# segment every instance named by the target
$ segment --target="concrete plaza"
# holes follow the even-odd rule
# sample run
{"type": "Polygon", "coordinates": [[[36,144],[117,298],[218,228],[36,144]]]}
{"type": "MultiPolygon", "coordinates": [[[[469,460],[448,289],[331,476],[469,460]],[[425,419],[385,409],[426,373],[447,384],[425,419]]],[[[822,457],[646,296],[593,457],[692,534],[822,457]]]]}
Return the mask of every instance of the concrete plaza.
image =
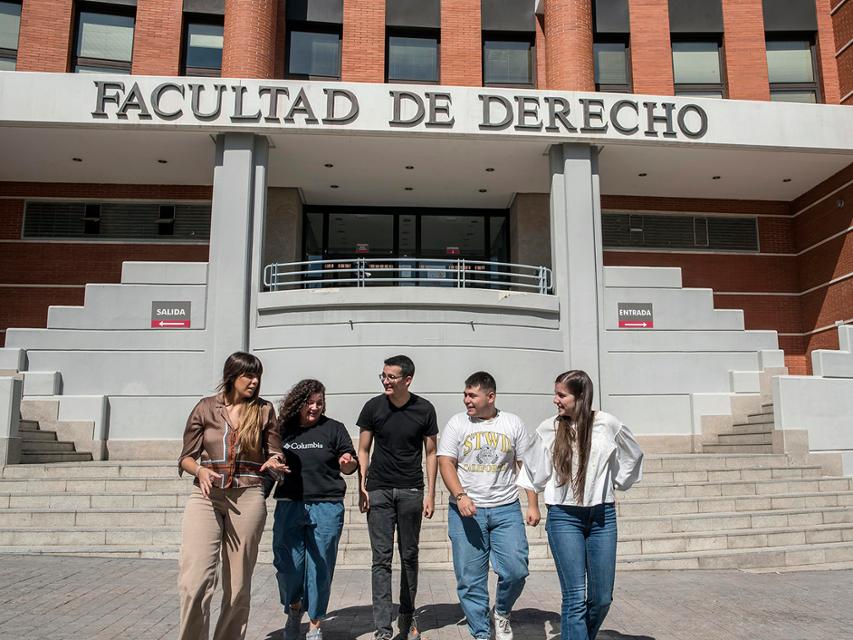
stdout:
{"type": "MultiPolygon", "coordinates": [[[[618,573],[614,603],[599,638],[603,640],[733,640],[743,638],[754,640],[838,640],[850,637],[853,619],[850,595],[853,591],[853,569],[780,573],[751,573],[736,571],[630,571],[618,573]]],[[[118,559],[8,555],[0,557],[0,639],[25,639],[150,640],[176,637],[178,617],[176,587],[177,562],[169,560],[118,559]]],[[[368,570],[341,570],[336,574],[325,636],[326,640],[367,639],[371,637],[370,582],[368,570]]],[[[468,637],[456,596],[454,579],[450,572],[421,571],[418,608],[425,640],[456,640],[468,637]]],[[[559,588],[554,572],[533,572],[512,616],[517,640],[558,639],[559,588]]],[[[272,565],[258,565],[253,585],[252,611],[247,640],[278,640],[283,623],[272,565]]],[[[219,591],[214,597],[214,620],[218,606],[219,591]]]]}

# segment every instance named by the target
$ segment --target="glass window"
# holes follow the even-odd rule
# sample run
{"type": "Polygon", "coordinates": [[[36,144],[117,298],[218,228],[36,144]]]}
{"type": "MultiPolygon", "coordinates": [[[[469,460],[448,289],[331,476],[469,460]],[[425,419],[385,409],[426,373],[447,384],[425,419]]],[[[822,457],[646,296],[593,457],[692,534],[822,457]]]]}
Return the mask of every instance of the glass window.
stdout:
{"type": "Polygon", "coordinates": [[[132,55],[135,17],[131,14],[107,13],[84,10],[79,11],[76,45],[76,57],[74,67],[75,72],[129,72],[132,55]]]}
{"type": "Polygon", "coordinates": [[[387,46],[387,81],[439,82],[438,54],[438,38],[433,36],[417,36],[389,35],[387,46]]]}
{"type": "Polygon", "coordinates": [[[676,95],[690,95],[700,97],[713,97],[720,98],[724,97],[720,60],[720,47],[718,42],[700,41],[672,42],[673,70],[676,95]]]}
{"type": "Polygon", "coordinates": [[[488,85],[516,85],[533,86],[533,61],[534,57],[532,41],[523,37],[515,39],[493,37],[484,34],[483,45],[483,71],[484,83],[488,85]]]}
{"type": "Polygon", "coordinates": [[[812,42],[803,38],[799,40],[768,40],[766,44],[769,83],[772,101],[806,102],[813,103],[818,101],[818,94],[812,42]]]}
{"type": "Polygon", "coordinates": [[[594,47],[594,70],[596,90],[603,91],[629,91],[628,56],[627,45],[623,42],[595,42],[594,47]]]}
{"type": "Polygon", "coordinates": [[[340,255],[391,256],[394,252],[394,215],[383,214],[351,213],[347,214],[330,214],[329,220],[328,252],[332,255],[340,255]]]}
{"type": "Polygon", "coordinates": [[[292,76],[323,77],[339,79],[340,75],[341,43],[341,35],[339,30],[314,30],[307,26],[290,29],[289,36],[287,73],[292,76]]]}
{"type": "Polygon", "coordinates": [[[222,23],[195,21],[187,21],[186,28],[184,57],[185,61],[184,70],[184,75],[217,75],[221,72],[224,27],[222,23]]]}
{"type": "Polygon", "coordinates": [[[421,257],[432,258],[477,258],[482,259],[486,257],[485,244],[485,218],[481,216],[461,216],[427,215],[421,218],[421,257]]]}
{"type": "Polygon", "coordinates": [[[0,2],[0,70],[15,70],[19,35],[21,7],[21,3],[0,2]]]}

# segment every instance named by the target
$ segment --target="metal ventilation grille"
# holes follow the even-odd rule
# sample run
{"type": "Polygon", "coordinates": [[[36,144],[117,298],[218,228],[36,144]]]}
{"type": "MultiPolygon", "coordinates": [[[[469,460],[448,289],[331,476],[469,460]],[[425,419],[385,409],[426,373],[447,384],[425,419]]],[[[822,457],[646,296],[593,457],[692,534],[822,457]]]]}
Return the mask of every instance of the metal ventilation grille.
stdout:
{"type": "Polygon", "coordinates": [[[758,232],[756,219],[749,217],[717,217],[674,215],[646,215],[631,213],[603,213],[602,218],[603,243],[606,248],[617,248],[628,247],[641,248],[752,251],[758,251],[758,232]]]}
{"type": "Polygon", "coordinates": [[[23,238],[75,239],[102,240],[156,240],[160,241],[209,240],[211,206],[207,204],[192,204],[130,203],[26,202],[23,238]]]}

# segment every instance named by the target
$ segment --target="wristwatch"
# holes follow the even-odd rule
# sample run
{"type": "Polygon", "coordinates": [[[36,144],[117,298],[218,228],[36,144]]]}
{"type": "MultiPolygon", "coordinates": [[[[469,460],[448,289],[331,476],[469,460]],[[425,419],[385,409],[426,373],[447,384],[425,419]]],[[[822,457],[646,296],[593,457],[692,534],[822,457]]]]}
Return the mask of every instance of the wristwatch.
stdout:
{"type": "Polygon", "coordinates": [[[468,497],[468,494],[465,492],[463,491],[455,495],[455,499],[458,501],[461,497],[468,497]]]}

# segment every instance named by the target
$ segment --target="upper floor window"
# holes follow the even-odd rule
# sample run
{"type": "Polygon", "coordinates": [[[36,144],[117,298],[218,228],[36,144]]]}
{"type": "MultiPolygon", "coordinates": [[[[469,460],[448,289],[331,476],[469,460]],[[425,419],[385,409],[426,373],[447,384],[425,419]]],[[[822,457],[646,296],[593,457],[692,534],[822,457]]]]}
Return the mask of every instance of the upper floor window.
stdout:
{"type": "Polygon", "coordinates": [[[814,103],[819,101],[817,74],[815,65],[814,46],[811,41],[804,39],[797,40],[769,39],[766,43],[767,59],[771,101],[784,101],[814,103]]]}
{"type": "Polygon", "coordinates": [[[0,70],[15,70],[16,65],[21,9],[21,2],[0,2],[0,70]]]}
{"type": "Polygon", "coordinates": [[[685,40],[672,42],[673,71],[676,95],[717,98],[725,97],[722,79],[720,45],[718,41],[685,40]]]}
{"type": "Polygon", "coordinates": [[[594,66],[594,78],[596,91],[611,92],[631,92],[629,54],[628,43],[621,39],[615,40],[597,41],[593,44],[594,66]]]}
{"type": "Polygon", "coordinates": [[[219,76],[221,72],[224,27],[222,17],[213,18],[192,16],[186,18],[184,40],[183,75],[192,76],[219,76]]]}
{"type": "Polygon", "coordinates": [[[341,73],[341,26],[334,24],[306,23],[287,23],[287,77],[310,79],[322,78],[339,80],[341,73]]]}
{"type": "Polygon", "coordinates": [[[438,34],[430,30],[389,30],[387,35],[386,78],[388,82],[414,82],[437,83],[439,79],[438,47],[439,43],[438,34]]]}
{"type": "Polygon", "coordinates": [[[135,18],[133,10],[128,11],[115,7],[108,11],[93,5],[81,4],[78,9],[73,70],[78,73],[130,73],[132,56],[135,18]]]}
{"type": "Polygon", "coordinates": [[[534,87],[535,49],[532,34],[520,33],[483,33],[483,81],[486,86],[507,86],[534,87]]]}

